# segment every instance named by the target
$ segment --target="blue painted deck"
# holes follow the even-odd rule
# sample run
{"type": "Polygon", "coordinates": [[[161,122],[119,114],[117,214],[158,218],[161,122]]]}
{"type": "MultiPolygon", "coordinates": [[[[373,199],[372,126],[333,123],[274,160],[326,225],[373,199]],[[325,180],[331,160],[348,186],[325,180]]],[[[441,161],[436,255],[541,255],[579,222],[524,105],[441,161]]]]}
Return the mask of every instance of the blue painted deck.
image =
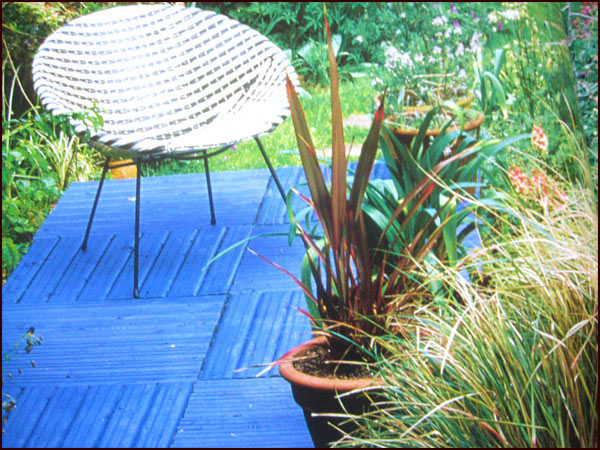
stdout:
{"type": "MultiPolygon", "coordinates": [[[[220,251],[248,236],[288,230],[285,206],[266,170],[212,173],[217,225],[211,227],[204,174],[142,178],[140,262],[140,300],[132,297],[132,269],[135,180],[106,180],[86,252],[79,249],[98,182],[72,183],[36,235],[30,250],[2,289],[2,348],[6,352],[32,325],[44,342],[29,355],[21,352],[2,368],[14,377],[5,379],[4,391],[15,397],[17,404],[5,427],[2,447],[312,447],[301,409],[295,404],[288,384],[280,377],[277,368],[256,378],[263,366],[310,337],[309,321],[293,307],[305,307],[302,293],[287,276],[244,249],[248,246],[297,273],[304,248],[298,239],[290,249],[285,236],[259,238],[235,250],[206,268],[206,263],[220,251]]],[[[281,168],[277,172],[285,188],[299,183],[302,177],[300,168],[281,168]]]]}
{"type": "MultiPolygon", "coordinates": [[[[44,341],[29,356],[23,352],[3,366],[3,372],[13,373],[13,380],[5,378],[4,390],[17,400],[17,409],[10,414],[2,447],[312,447],[301,409],[295,404],[288,384],[280,377],[277,368],[257,378],[263,367],[310,337],[309,321],[294,308],[305,307],[302,292],[285,274],[245,250],[248,246],[298,275],[304,247],[298,238],[290,248],[286,236],[262,237],[232,251],[206,268],[207,262],[220,251],[249,236],[288,231],[286,210],[267,170],[212,173],[217,225],[211,227],[204,174],[142,178],[140,262],[140,300],[132,297],[135,180],[106,180],[86,252],[80,248],[98,182],[72,183],[40,229],[30,249],[2,289],[2,348],[7,352],[32,325],[44,341]]],[[[301,168],[283,168],[276,170],[285,190],[304,181],[301,168]]],[[[383,166],[375,165],[374,177],[381,177],[383,166]]]]}

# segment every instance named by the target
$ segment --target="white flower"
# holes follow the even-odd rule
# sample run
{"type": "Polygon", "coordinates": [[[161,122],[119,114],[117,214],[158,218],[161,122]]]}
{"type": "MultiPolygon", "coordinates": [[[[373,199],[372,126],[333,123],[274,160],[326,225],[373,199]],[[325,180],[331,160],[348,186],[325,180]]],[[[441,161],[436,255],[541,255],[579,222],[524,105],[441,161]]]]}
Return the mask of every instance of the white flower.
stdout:
{"type": "Polygon", "coordinates": [[[442,53],[442,49],[438,46],[435,46],[433,49],[433,53],[436,54],[440,54],[442,53]]]}
{"type": "Polygon", "coordinates": [[[446,146],[444,150],[443,149],[443,154],[445,157],[449,157],[452,153],[452,148],[450,146],[446,146]]]}
{"type": "Polygon", "coordinates": [[[406,18],[406,16],[405,12],[403,12],[400,14],[400,18],[404,18],[402,19],[406,18]]]}
{"type": "Polygon", "coordinates": [[[506,101],[507,106],[508,105],[510,105],[514,104],[515,100],[516,100],[516,96],[514,94],[510,93],[507,94],[508,97],[506,101]]]}
{"type": "Polygon", "coordinates": [[[516,20],[520,19],[520,14],[518,10],[516,9],[510,9],[500,13],[503,17],[509,20],[516,20]]]}
{"type": "Polygon", "coordinates": [[[458,73],[458,77],[459,79],[463,79],[467,78],[467,74],[465,70],[461,68],[458,73]]]}
{"type": "Polygon", "coordinates": [[[459,42],[457,48],[455,52],[455,55],[458,57],[463,56],[465,52],[465,50],[464,46],[462,42],[459,42]]]}
{"type": "Polygon", "coordinates": [[[359,35],[360,36],[358,36],[354,39],[360,43],[364,42],[363,41],[363,37],[359,35]]]}
{"type": "Polygon", "coordinates": [[[404,52],[400,51],[394,47],[388,47],[385,52],[386,60],[385,67],[388,69],[395,69],[405,67],[409,68],[413,68],[414,66],[409,52],[404,52]]]}
{"type": "Polygon", "coordinates": [[[476,31],[475,31],[470,41],[470,46],[469,51],[473,53],[479,53],[481,50],[481,46],[480,41],[481,35],[476,31]]]}
{"type": "Polygon", "coordinates": [[[499,20],[497,15],[495,11],[493,11],[488,14],[488,19],[489,23],[494,24],[496,24],[498,21],[499,20]]]}
{"type": "Polygon", "coordinates": [[[432,24],[435,26],[443,26],[446,22],[447,24],[447,19],[446,17],[442,15],[433,19],[432,24]]]}
{"type": "Polygon", "coordinates": [[[428,62],[432,64],[436,63],[436,58],[431,55],[429,55],[428,58],[428,62]]]}
{"type": "Polygon", "coordinates": [[[414,61],[418,63],[420,63],[424,61],[424,56],[420,53],[419,53],[414,56],[414,61]]]}

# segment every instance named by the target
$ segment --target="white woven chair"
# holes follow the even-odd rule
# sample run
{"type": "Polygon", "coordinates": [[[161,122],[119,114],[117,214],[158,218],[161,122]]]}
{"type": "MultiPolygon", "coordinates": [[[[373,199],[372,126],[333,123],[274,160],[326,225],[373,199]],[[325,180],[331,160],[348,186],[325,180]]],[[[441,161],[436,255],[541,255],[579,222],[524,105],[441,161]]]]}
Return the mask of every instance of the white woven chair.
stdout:
{"type": "Polygon", "coordinates": [[[272,132],[289,114],[285,85],[286,71],[297,85],[295,71],[282,51],[258,32],[225,16],[195,8],[166,5],[137,5],[117,7],[93,13],[72,21],[51,34],[39,48],[33,62],[34,85],[42,104],[54,114],[90,111],[95,108],[105,121],[97,131],[82,121],[71,120],[77,132],[91,132],[93,142],[107,157],[82,246],[85,251],[94,215],[110,159],[116,156],[132,158],[137,166],[134,271],[134,297],[138,298],[139,220],[141,162],[165,158],[204,159],[212,224],[215,219],[208,159],[242,141],[254,138],[283,198],[285,194],[258,136],[272,132]]]}

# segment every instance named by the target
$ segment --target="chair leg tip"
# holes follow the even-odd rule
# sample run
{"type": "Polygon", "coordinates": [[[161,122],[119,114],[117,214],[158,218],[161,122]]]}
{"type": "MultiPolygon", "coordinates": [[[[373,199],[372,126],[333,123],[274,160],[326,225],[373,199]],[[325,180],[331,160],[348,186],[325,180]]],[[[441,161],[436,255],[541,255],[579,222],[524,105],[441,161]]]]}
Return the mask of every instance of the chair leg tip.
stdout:
{"type": "Polygon", "coordinates": [[[135,299],[139,299],[140,298],[139,294],[139,290],[136,288],[135,290],[134,288],[133,296],[135,299]]]}

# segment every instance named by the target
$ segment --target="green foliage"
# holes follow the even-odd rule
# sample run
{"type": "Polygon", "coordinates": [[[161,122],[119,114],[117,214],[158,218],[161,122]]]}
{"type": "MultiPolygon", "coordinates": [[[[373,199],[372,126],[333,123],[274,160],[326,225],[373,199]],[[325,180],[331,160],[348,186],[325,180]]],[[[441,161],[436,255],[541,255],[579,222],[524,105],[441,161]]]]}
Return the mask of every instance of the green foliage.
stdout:
{"type": "Polygon", "coordinates": [[[392,179],[372,181],[363,207],[369,218],[366,229],[372,232],[370,238],[371,246],[385,262],[383,268],[389,275],[387,283],[400,283],[399,287],[389,290],[395,294],[407,285],[401,276],[417,272],[416,268],[427,258],[440,261],[453,267],[465,255],[460,243],[474,229],[473,212],[469,204],[476,187],[481,189],[480,195],[483,200],[488,192],[483,181],[476,183],[477,172],[485,169],[486,161],[516,142],[528,136],[519,136],[501,141],[487,141],[479,142],[459,128],[449,132],[452,122],[458,120],[459,115],[448,121],[430,145],[426,145],[425,134],[436,113],[439,106],[428,112],[418,134],[412,139],[412,145],[407,147],[388,130],[384,133],[381,145],[385,161],[392,179]],[[412,193],[423,190],[418,197],[412,193]],[[462,199],[463,207],[458,209],[462,199]]]}
{"type": "MultiPolygon", "coordinates": [[[[507,95],[505,107],[495,112],[491,110],[488,131],[497,136],[506,133],[506,128],[515,129],[521,128],[522,132],[530,131],[534,126],[540,126],[545,130],[550,143],[547,154],[543,158],[559,172],[574,173],[578,172],[578,165],[567,144],[561,137],[561,129],[554,117],[554,113],[559,116],[559,121],[568,124],[576,133],[581,133],[584,129],[576,93],[573,67],[562,17],[558,4],[547,3],[543,4],[524,3],[514,5],[513,19],[504,21],[501,32],[494,33],[491,37],[491,47],[505,50],[505,61],[498,78],[507,95]]],[[[507,154],[502,160],[505,166],[526,163],[529,149],[525,145],[520,148],[524,153],[524,157],[507,154]]],[[[529,155],[537,159],[540,155],[534,152],[529,155]]],[[[502,17],[498,16],[498,26],[502,17]]]]}
{"type": "MultiPolygon", "coordinates": [[[[241,22],[266,35],[281,48],[291,51],[293,65],[308,83],[326,84],[328,80],[326,75],[328,70],[324,36],[322,26],[323,3],[317,2],[260,2],[242,3],[232,2],[206,3],[192,2],[187,5],[217,11],[241,22]]],[[[331,2],[327,6],[333,35],[340,35],[339,68],[342,79],[358,72],[367,70],[369,64],[379,63],[383,61],[383,52],[379,43],[393,38],[400,23],[397,5],[372,2],[331,2]]]]}
{"type": "Polygon", "coordinates": [[[535,447],[596,448],[598,431],[598,316],[598,232],[598,211],[592,185],[584,184],[571,190],[567,207],[560,211],[540,213],[523,206],[519,199],[505,194],[502,209],[491,208],[489,213],[498,214],[501,221],[508,213],[517,219],[509,230],[495,230],[468,266],[473,281],[470,285],[451,267],[435,274],[428,282],[442,283],[459,294],[462,302],[421,309],[408,338],[391,335],[374,339],[385,384],[371,413],[361,417],[358,435],[345,438],[342,446],[431,447],[501,447],[522,448],[535,447]]]}
{"type": "Polygon", "coordinates": [[[411,106],[434,105],[449,99],[458,98],[468,95],[473,87],[472,63],[480,56],[488,34],[492,27],[486,19],[488,11],[497,9],[499,5],[454,3],[405,3],[398,7],[397,34],[380,44],[385,52],[385,63],[377,69],[375,81],[378,86],[388,86],[390,90],[390,112],[400,113],[404,107],[411,106]]]}
{"type": "Polygon", "coordinates": [[[2,186],[2,239],[3,283],[26,252],[34,235],[68,184],[68,179],[85,180],[96,171],[92,165],[97,155],[75,134],[70,122],[71,118],[90,121],[92,126],[102,120],[95,114],[75,114],[71,116],[54,116],[38,107],[30,110],[19,118],[14,118],[11,103],[18,79],[15,75],[9,84],[5,83],[7,74],[3,70],[3,87],[2,186]]]}
{"type": "Polygon", "coordinates": [[[577,95],[581,108],[583,124],[583,133],[590,151],[589,155],[592,165],[598,167],[598,152],[593,150],[598,149],[598,4],[594,2],[584,2],[582,3],[568,3],[563,15],[567,23],[568,37],[576,75],[577,95]]]}
{"type": "MultiPolygon", "coordinates": [[[[328,50],[326,44],[310,39],[305,45],[301,47],[292,59],[292,64],[299,75],[306,81],[319,85],[324,85],[329,82],[328,65],[328,50]]],[[[360,64],[347,62],[352,54],[345,52],[340,52],[340,48],[342,44],[342,37],[340,34],[332,36],[334,52],[338,61],[340,61],[339,68],[340,80],[350,80],[364,76],[370,66],[364,63],[360,64]]]]}
{"type": "Polygon", "coordinates": [[[3,74],[10,81],[16,74],[15,67],[19,67],[19,82],[22,87],[14,93],[14,97],[11,103],[11,107],[15,116],[20,116],[33,106],[31,99],[35,99],[31,70],[34,54],[45,38],[55,30],[67,22],[80,16],[96,10],[116,5],[116,2],[2,2],[2,32],[3,50],[2,54],[3,74]],[[7,60],[11,60],[11,64],[7,64],[7,60]]]}
{"type": "Polygon", "coordinates": [[[492,70],[480,70],[478,65],[483,65],[480,61],[474,63],[474,70],[476,83],[479,87],[479,93],[478,97],[480,110],[486,115],[499,110],[505,113],[506,99],[506,92],[500,80],[500,71],[504,62],[506,57],[506,53],[505,49],[496,49],[492,70]]]}

